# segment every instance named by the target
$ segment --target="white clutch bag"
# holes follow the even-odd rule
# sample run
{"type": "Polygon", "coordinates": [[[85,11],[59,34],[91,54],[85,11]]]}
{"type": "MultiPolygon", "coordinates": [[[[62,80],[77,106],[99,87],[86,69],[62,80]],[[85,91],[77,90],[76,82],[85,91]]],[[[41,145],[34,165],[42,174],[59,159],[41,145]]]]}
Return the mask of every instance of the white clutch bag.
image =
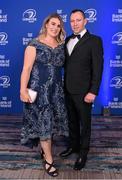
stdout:
{"type": "Polygon", "coordinates": [[[33,89],[28,89],[28,92],[31,99],[31,103],[33,103],[36,99],[37,95],[37,91],[31,90],[33,89]]]}

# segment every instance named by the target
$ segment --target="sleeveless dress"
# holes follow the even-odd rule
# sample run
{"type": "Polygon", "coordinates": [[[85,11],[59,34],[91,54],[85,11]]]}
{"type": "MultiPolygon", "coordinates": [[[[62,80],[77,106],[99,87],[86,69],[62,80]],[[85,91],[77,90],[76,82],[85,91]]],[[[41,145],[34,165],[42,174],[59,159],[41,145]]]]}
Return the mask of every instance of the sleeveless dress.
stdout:
{"type": "Polygon", "coordinates": [[[28,45],[36,48],[36,56],[34,64],[31,72],[30,79],[28,84],[28,88],[30,88],[36,91],[37,91],[37,97],[35,102],[33,103],[24,103],[23,114],[23,125],[21,135],[21,144],[26,145],[32,147],[38,145],[39,140],[44,140],[51,139],[52,135],[56,134],[57,135],[61,135],[68,136],[68,121],[63,88],[62,71],[62,67],[64,63],[65,58],[64,55],[64,44],[60,45],[54,49],[40,42],[36,39],[33,39],[28,45]]]}

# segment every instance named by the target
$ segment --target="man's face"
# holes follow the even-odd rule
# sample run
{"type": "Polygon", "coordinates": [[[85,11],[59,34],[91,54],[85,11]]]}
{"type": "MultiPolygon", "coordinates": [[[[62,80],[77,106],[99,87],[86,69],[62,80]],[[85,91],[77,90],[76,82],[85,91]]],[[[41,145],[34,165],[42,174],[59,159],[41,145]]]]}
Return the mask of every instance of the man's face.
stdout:
{"type": "Polygon", "coordinates": [[[70,17],[70,22],[72,30],[75,34],[78,34],[79,33],[84,29],[87,22],[86,17],[85,19],[83,15],[79,10],[78,12],[72,13],[70,17]]]}

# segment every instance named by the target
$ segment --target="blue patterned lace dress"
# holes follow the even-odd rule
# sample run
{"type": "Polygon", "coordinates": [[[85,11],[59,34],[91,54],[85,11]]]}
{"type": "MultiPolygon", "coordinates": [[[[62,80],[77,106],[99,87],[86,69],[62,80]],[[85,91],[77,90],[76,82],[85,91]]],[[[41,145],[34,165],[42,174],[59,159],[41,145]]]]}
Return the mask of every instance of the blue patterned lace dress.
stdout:
{"type": "Polygon", "coordinates": [[[34,103],[24,103],[23,118],[23,124],[21,136],[21,143],[28,146],[32,146],[37,145],[39,140],[44,140],[51,139],[51,138],[53,134],[62,135],[68,135],[68,128],[67,111],[66,111],[64,95],[62,81],[62,67],[64,63],[64,46],[60,45],[54,49],[42,43],[35,39],[33,39],[29,44],[29,46],[34,46],[36,49],[36,58],[32,70],[29,83],[28,82],[28,87],[32,89],[37,91],[38,93],[36,100],[34,103]]]}

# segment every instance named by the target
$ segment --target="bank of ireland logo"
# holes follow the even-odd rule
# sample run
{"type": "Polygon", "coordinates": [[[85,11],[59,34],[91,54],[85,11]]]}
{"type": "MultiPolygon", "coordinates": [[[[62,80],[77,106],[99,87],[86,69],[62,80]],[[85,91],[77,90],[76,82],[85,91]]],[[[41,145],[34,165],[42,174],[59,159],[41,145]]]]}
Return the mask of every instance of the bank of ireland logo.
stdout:
{"type": "Polygon", "coordinates": [[[112,36],[112,44],[122,45],[122,32],[119,32],[115,34],[112,36]]]}
{"type": "Polygon", "coordinates": [[[1,87],[6,88],[10,86],[10,77],[8,76],[0,76],[0,86],[3,86],[1,87]]]}
{"type": "Polygon", "coordinates": [[[7,23],[7,14],[3,14],[2,11],[2,9],[0,9],[0,23],[7,23]]]}
{"type": "Polygon", "coordinates": [[[23,16],[22,20],[25,21],[30,22],[28,23],[33,23],[37,20],[36,15],[36,10],[32,9],[27,9],[23,14],[23,16]]]}
{"type": "Polygon", "coordinates": [[[122,86],[122,77],[120,76],[116,76],[112,78],[110,82],[110,87],[121,88],[122,86]]]}
{"type": "Polygon", "coordinates": [[[96,21],[97,20],[96,15],[97,15],[97,11],[95,9],[89,8],[91,9],[88,9],[84,12],[88,21],[91,22],[91,23],[96,21]]]}
{"type": "Polygon", "coordinates": [[[0,32],[0,45],[6,45],[8,43],[7,38],[8,40],[8,36],[7,33],[3,32],[0,32]]]}
{"type": "Polygon", "coordinates": [[[67,14],[64,14],[62,9],[57,9],[57,12],[61,17],[63,21],[63,22],[67,22],[67,14]]]}

